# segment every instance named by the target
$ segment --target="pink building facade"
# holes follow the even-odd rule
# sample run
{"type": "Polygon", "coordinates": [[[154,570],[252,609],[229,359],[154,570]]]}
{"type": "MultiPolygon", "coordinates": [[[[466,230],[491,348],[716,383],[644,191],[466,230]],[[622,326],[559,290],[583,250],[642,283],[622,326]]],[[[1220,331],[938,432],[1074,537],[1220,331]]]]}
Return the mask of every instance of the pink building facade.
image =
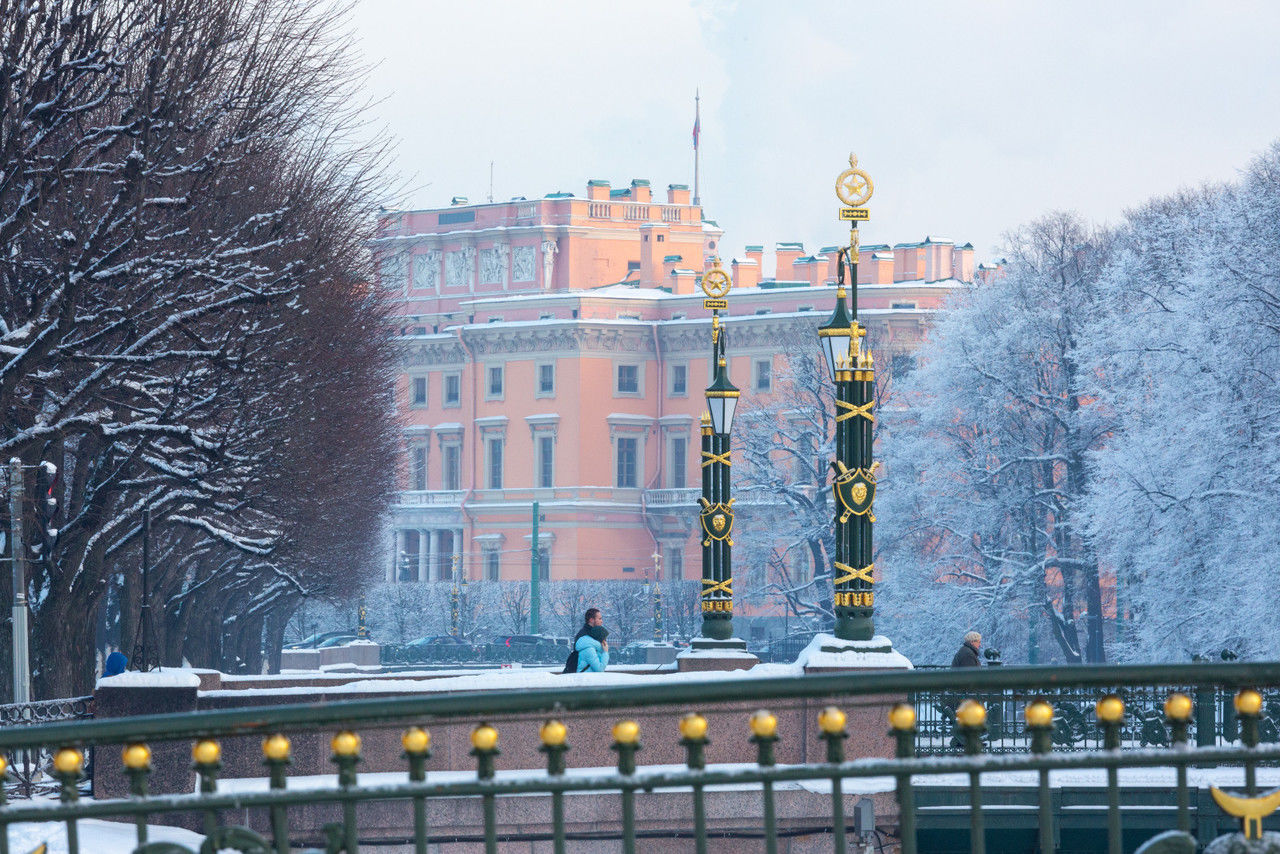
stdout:
{"type": "MultiPolygon", "coordinates": [[[[689,202],[688,188],[672,185],[661,203],[653,200],[647,181],[635,180],[623,191],[592,180],[583,199],[557,193],[542,199],[387,214],[378,242],[381,282],[403,301],[396,337],[403,357],[396,392],[404,439],[403,488],[393,508],[385,574],[388,581],[448,580],[454,571],[471,581],[529,579],[535,501],[542,576],[551,579],[697,578],[700,574],[695,505],[700,481],[698,424],[705,407],[710,320],[697,287],[700,273],[712,263],[722,231],[689,202]]],[[[730,375],[746,397],[770,395],[784,359],[777,342],[793,335],[813,335],[834,306],[835,248],[809,253],[799,244],[779,243],[773,278],[762,278],[763,246],[748,246],[744,257],[725,264],[735,281],[725,322],[730,344],[730,375]]],[[[973,247],[929,237],[921,243],[863,247],[859,273],[859,310],[878,360],[914,351],[931,315],[954,289],[973,283],[973,247]]]]}

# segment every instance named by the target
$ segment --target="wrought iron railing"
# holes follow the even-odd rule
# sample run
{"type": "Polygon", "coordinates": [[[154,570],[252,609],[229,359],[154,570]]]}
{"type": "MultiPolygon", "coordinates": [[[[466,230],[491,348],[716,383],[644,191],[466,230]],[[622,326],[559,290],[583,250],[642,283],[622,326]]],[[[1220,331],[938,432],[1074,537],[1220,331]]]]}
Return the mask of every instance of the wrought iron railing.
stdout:
{"type": "Polygon", "coordinates": [[[305,808],[328,804],[336,820],[325,826],[324,852],[356,854],[361,844],[362,804],[403,811],[414,851],[423,853],[435,838],[427,820],[429,802],[465,812],[474,803],[478,838],[489,853],[498,850],[498,805],[515,795],[540,794],[550,802],[546,835],[557,853],[566,848],[565,795],[585,792],[619,799],[617,832],[624,852],[637,851],[637,805],[649,798],[686,796],[688,824],[663,834],[691,836],[702,853],[712,832],[752,837],[768,852],[775,852],[784,822],[779,819],[778,788],[796,781],[822,781],[827,814],[816,830],[830,835],[832,851],[848,852],[851,814],[844,787],[859,779],[886,778],[897,800],[897,826],[880,828],[898,836],[903,852],[916,852],[916,793],[932,776],[958,774],[968,781],[969,850],[985,852],[982,773],[1037,771],[1039,838],[1042,850],[1054,850],[1054,822],[1049,775],[1054,770],[1097,769],[1106,776],[1106,849],[1121,852],[1120,768],[1170,767],[1177,776],[1168,823],[1189,840],[1191,827],[1187,768],[1199,764],[1227,764],[1243,768],[1244,796],[1225,795],[1224,808],[1265,813],[1256,796],[1258,763],[1280,759],[1280,745],[1259,742],[1265,699],[1280,687],[1280,663],[1179,665],[1174,691],[1166,687],[1170,669],[1156,666],[1033,668],[834,674],[689,682],[655,678],[642,684],[375,698],[354,701],[79,721],[0,728],[0,754],[48,748],[53,754],[61,804],[0,805],[0,854],[8,854],[8,828],[15,822],[64,822],[71,854],[94,849],[81,841],[76,822],[93,817],[134,820],[141,853],[181,854],[180,846],[144,848],[149,819],[181,813],[198,814],[211,850],[227,847],[256,854],[287,853],[303,833],[290,819],[305,808]],[[826,705],[816,720],[823,760],[778,764],[778,749],[806,741],[802,725],[789,732],[770,711],[758,711],[733,729],[711,727],[699,712],[731,702],[775,710],[793,700],[826,705]],[[906,699],[930,694],[964,699],[955,709],[965,753],[946,757],[916,757],[917,713],[906,699]],[[540,732],[546,772],[499,775],[499,730],[520,715],[546,716],[540,732]],[[131,797],[78,799],[86,747],[120,746],[131,797]],[[218,791],[223,744],[242,744],[245,736],[259,738],[269,781],[257,790],[218,791]],[[172,754],[171,742],[191,742],[199,787],[195,793],[148,795],[153,750],[172,754]],[[468,722],[475,773],[429,775],[430,726],[468,722]],[[638,719],[654,726],[663,707],[676,708],[684,766],[637,766],[642,734],[638,719]],[[402,727],[403,769],[395,779],[358,780],[362,738],[388,726],[402,727]],[[1189,740],[1192,722],[1209,696],[1231,696],[1241,741],[1198,746],[1189,740]],[[1084,725],[1102,734],[1089,748],[1068,753],[1054,751],[1055,699],[1064,706],[1098,698],[1084,725]],[[294,743],[314,754],[316,734],[335,732],[328,744],[337,767],[336,786],[290,780],[287,773],[294,743]],[[1170,734],[1169,746],[1139,747],[1126,737],[1126,695],[1138,711],[1159,700],[1170,734]],[[712,828],[706,805],[710,787],[735,786],[758,800],[758,825],[740,808],[730,824],[712,828]],[[567,773],[570,740],[610,738],[617,767],[590,773],[567,773]],[[877,757],[846,758],[847,714],[855,715],[860,742],[891,727],[890,748],[877,757]],[[739,746],[734,764],[707,765],[708,741],[739,746]],[[588,712],[610,730],[570,732],[563,721],[588,712]],[[1022,746],[992,755],[982,739],[989,723],[993,740],[1013,738],[1022,746]],[[265,814],[260,832],[232,823],[255,811],[265,814]],[[994,715],[975,696],[1013,704],[994,715]],[[1196,685],[1190,695],[1175,688],[1196,685]]]}
{"type": "MultiPolygon", "coordinates": [[[[1023,724],[1026,705],[1040,698],[1052,703],[1055,712],[1051,737],[1055,751],[1100,750],[1103,736],[1093,724],[1094,707],[1100,698],[1113,694],[1123,698],[1127,715],[1119,733],[1125,747],[1170,746],[1173,732],[1162,708],[1170,692],[1175,691],[1194,697],[1197,713],[1188,723],[1189,739],[1200,746],[1233,743],[1241,738],[1232,692],[1210,686],[1162,685],[1033,688],[968,694],[934,691],[912,693],[910,700],[917,718],[916,756],[935,756],[962,753],[963,745],[955,715],[960,702],[970,697],[983,704],[989,714],[984,739],[987,751],[994,753],[1015,753],[1029,751],[1032,739],[1023,724]]],[[[1264,743],[1280,743],[1280,692],[1264,690],[1262,714],[1258,718],[1259,740],[1264,743]]]]}
{"type": "MultiPolygon", "coordinates": [[[[19,751],[13,756],[4,785],[11,797],[28,798],[57,791],[58,782],[52,775],[52,755],[47,748],[19,751]]],[[[81,720],[90,718],[92,697],[80,697],[37,701],[26,703],[0,705],[0,727],[23,726],[67,720],[81,720]]],[[[86,775],[92,772],[92,753],[86,754],[86,775]]]]}

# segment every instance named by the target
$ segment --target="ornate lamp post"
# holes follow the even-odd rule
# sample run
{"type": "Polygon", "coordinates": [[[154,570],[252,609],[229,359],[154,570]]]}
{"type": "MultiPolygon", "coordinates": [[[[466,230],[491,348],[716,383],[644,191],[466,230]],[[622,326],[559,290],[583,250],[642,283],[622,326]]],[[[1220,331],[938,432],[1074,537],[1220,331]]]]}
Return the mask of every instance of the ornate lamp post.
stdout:
{"type": "Polygon", "coordinates": [[[652,588],[652,595],[654,630],[654,641],[662,641],[664,637],[664,631],[662,611],[661,572],[662,555],[659,551],[655,551],[652,556],[654,563],[654,580],[652,588]]]}
{"type": "Polygon", "coordinates": [[[876,485],[872,449],[874,417],[874,369],[870,349],[861,344],[866,331],[857,321],[858,222],[869,219],[869,210],[864,206],[874,192],[871,179],[857,167],[857,157],[849,155],[850,168],[841,173],[836,183],[836,195],[845,206],[840,211],[841,220],[851,222],[850,243],[838,253],[837,303],[831,319],[818,332],[836,395],[836,424],[834,482],[836,551],[833,567],[835,634],[841,640],[865,641],[874,638],[874,606],[872,545],[873,505],[876,485]],[[853,294],[851,315],[845,306],[846,261],[853,294]]]}
{"type": "MultiPolygon", "coordinates": [[[[701,287],[706,295],[704,306],[712,310],[712,361],[714,380],[705,391],[708,409],[701,424],[703,489],[700,518],[703,549],[701,607],[703,619],[701,637],[713,641],[727,641],[733,637],[732,620],[732,576],[731,559],[733,512],[730,494],[730,454],[729,437],[740,392],[728,379],[725,354],[726,336],[719,319],[719,310],[727,307],[726,296],[733,284],[716,259],[712,270],[704,274],[701,287]]],[[[722,643],[700,645],[719,647],[730,646],[722,643]]]]}

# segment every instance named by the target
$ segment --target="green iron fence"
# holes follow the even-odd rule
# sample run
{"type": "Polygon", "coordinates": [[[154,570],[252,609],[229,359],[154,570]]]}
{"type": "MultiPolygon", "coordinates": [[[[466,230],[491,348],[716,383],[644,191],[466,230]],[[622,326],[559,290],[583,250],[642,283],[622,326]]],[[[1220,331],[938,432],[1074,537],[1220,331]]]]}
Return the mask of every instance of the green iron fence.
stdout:
{"type": "MultiPolygon", "coordinates": [[[[955,711],[964,699],[975,699],[987,709],[987,723],[983,739],[985,751],[996,753],[1017,753],[1030,751],[1034,734],[1024,726],[1026,705],[1041,699],[1051,702],[1055,715],[1050,737],[1055,751],[1098,750],[1104,746],[1104,733],[1094,723],[1096,701],[1113,694],[1124,700],[1126,713],[1120,732],[1123,747],[1169,746],[1173,739],[1172,728],[1163,707],[1170,693],[1177,692],[1193,697],[1197,712],[1187,723],[1189,740],[1201,746],[1238,742],[1241,730],[1234,704],[1234,691],[1210,686],[1170,683],[1145,685],[1042,687],[963,693],[936,691],[912,692],[909,700],[916,714],[916,756],[955,755],[965,750],[955,711]]],[[[1263,707],[1257,723],[1261,743],[1280,743],[1280,692],[1263,690],[1263,707]]]]}
{"type": "MultiPolygon", "coordinates": [[[[1280,663],[1058,668],[995,668],[980,670],[822,674],[783,678],[738,678],[703,683],[660,679],[638,685],[417,696],[89,721],[70,721],[0,729],[0,753],[11,758],[25,751],[49,750],[60,786],[59,804],[5,802],[0,808],[0,854],[9,854],[8,826],[16,822],[63,822],[72,854],[94,850],[80,839],[76,822],[90,817],[134,821],[140,854],[184,854],[183,846],[147,841],[148,821],[167,814],[199,814],[210,851],[229,848],[254,854],[285,854],[290,850],[291,814],[308,805],[332,804],[341,817],[326,828],[325,854],[356,854],[360,848],[359,805],[378,802],[403,810],[414,851],[424,854],[433,838],[426,804],[447,797],[456,805],[479,801],[477,836],[487,853],[498,849],[497,802],[517,795],[540,794],[549,799],[553,850],[566,851],[565,796],[589,791],[619,797],[621,847],[628,853],[637,850],[636,803],[659,789],[688,793],[688,826],[682,831],[702,854],[708,846],[706,799],[709,786],[746,785],[759,794],[759,826],[742,829],[745,850],[778,851],[779,830],[775,788],[790,781],[821,780],[830,783],[830,812],[823,829],[838,854],[849,851],[849,818],[843,787],[847,780],[889,778],[900,811],[896,831],[903,852],[916,852],[916,792],[922,782],[936,775],[961,774],[968,780],[969,850],[985,852],[983,772],[1038,771],[1041,851],[1054,850],[1049,772],[1070,769],[1101,769],[1107,777],[1106,844],[1113,854],[1121,852],[1120,768],[1172,767],[1178,775],[1170,829],[1183,833],[1184,849],[1191,829],[1186,769],[1197,764],[1226,764],[1243,768],[1244,797],[1256,796],[1258,763],[1280,759],[1280,746],[1258,739],[1265,704],[1259,689],[1280,689],[1280,663]],[[566,774],[572,734],[559,718],[580,710],[627,712],[610,730],[617,768],[606,773],[566,774]],[[783,765],[776,760],[776,744],[797,734],[780,731],[769,704],[799,698],[834,702],[817,716],[825,761],[783,765]],[[906,699],[930,694],[966,698],[955,707],[963,755],[917,757],[917,711],[906,699]],[[515,714],[546,715],[540,733],[546,773],[498,774],[500,730],[491,722],[515,714]],[[403,725],[403,776],[398,782],[361,784],[357,771],[361,748],[360,730],[403,725]],[[223,740],[260,736],[269,785],[264,791],[219,792],[223,740]],[[429,774],[432,722],[474,721],[470,739],[476,772],[467,779],[429,774]],[[291,737],[329,732],[337,786],[289,788],[291,737]],[[643,735],[634,717],[674,708],[686,760],[681,768],[639,765],[643,735]],[[191,741],[199,791],[180,794],[148,794],[153,746],[191,741]],[[96,800],[80,798],[85,750],[122,744],[121,771],[129,779],[130,797],[96,800]],[[1074,695],[1097,697],[1089,724],[1100,733],[1100,743],[1068,754],[1054,751],[1055,699],[1074,695]],[[847,709],[886,708],[894,755],[849,760],[845,751],[847,709]],[[1188,739],[1198,697],[1218,700],[1223,693],[1233,695],[1240,742],[1196,745],[1188,739]],[[1167,746],[1125,746],[1126,694],[1136,695],[1159,699],[1171,737],[1167,746]],[[997,697],[1007,704],[999,726],[1026,732],[1025,748],[990,754],[982,739],[992,715],[974,696],[997,697]],[[741,732],[711,732],[698,706],[725,701],[746,701],[761,706],[741,732]],[[740,764],[708,767],[704,756],[710,738],[742,744],[740,764]],[[241,825],[246,814],[256,810],[269,815],[269,830],[261,834],[241,825]]],[[[99,750],[99,773],[114,758],[99,750]]]]}

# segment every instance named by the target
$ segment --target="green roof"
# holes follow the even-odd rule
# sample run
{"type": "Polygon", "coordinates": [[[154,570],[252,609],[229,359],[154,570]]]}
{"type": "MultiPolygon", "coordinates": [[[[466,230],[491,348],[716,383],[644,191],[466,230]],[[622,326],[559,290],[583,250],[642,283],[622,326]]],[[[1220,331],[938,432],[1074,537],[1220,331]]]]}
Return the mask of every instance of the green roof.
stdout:
{"type": "Polygon", "coordinates": [[[543,198],[573,198],[573,193],[561,191],[555,191],[557,192],[547,193],[543,198]]]}
{"type": "Polygon", "coordinates": [[[590,179],[588,182],[588,186],[609,186],[611,181],[603,179],[590,179]]]}

